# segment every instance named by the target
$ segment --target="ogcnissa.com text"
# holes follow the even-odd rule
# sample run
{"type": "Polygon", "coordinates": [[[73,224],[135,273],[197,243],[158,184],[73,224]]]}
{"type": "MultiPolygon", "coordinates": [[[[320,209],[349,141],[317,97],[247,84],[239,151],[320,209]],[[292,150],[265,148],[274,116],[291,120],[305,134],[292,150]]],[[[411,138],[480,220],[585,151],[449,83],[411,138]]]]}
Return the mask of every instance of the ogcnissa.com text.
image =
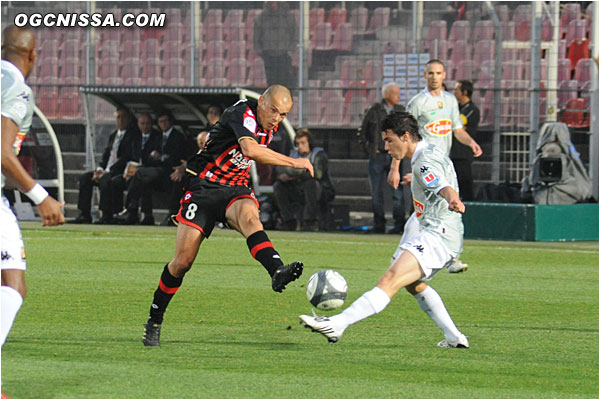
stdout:
{"type": "Polygon", "coordinates": [[[142,13],[138,14],[126,13],[120,18],[111,13],[104,14],[100,13],[86,14],[88,13],[46,13],[48,14],[33,13],[29,15],[23,13],[15,15],[14,24],[19,27],[27,26],[36,27],[42,26],[47,27],[149,27],[161,27],[165,26],[166,20],[166,13],[142,13]]]}

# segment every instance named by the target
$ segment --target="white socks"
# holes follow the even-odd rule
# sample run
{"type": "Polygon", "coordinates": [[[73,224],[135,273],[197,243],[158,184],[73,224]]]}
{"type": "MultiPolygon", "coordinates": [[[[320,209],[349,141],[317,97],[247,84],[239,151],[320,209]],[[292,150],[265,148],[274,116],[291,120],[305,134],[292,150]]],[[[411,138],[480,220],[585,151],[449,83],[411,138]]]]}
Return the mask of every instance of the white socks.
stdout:
{"type": "Polygon", "coordinates": [[[8,286],[1,286],[1,323],[0,327],[1,335],[1,344],[4,344],[16,316],[23,302],[23,299],[19,292],[8,286]]]}
{"type": "Polygon", "coordinates": [[[382,289],[375,287],[369,291],[366,292],[341,313],[329,318],[343,330],[348,326],[377,313],[381,312],[390,302],[390,298],[382,289]]]}
{"type": "Polygon", "coordinates": [[[434,321],[439,328],[443,330],[447,340],[453,341],[457,340],[461,333],[456,327],[445,306],[440,296],[432,287],[428,286],[424,291],[414,296],[422,310],[426,312],[429,317],[434,321]]]}

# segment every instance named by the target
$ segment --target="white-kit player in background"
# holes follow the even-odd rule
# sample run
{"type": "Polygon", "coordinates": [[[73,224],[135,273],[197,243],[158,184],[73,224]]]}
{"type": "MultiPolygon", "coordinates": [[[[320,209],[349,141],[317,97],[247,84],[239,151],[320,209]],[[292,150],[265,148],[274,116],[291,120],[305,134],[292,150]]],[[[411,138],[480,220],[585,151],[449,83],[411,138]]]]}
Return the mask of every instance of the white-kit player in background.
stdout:
{"type": "Polygon", "coordinates": [[[330,342],[337,342],[347,327],[359,321],[382,311],[389,303],[392,297],[403,287],[415,297],[423,311],[444,331],[445,339],[438,343],[438,347],[468,348],[469,344],[466,336],[458,330],[438,293],[424,282],[431,280],[433,276],[461,254],[463,242],[463,227],[461,214],[466,210],[458,195],[458,183],[452,162],[446,154],[436,146],[422,140],[415,118],[408,112],[393,112],[385,118],[382,124],[382,134],[386,150],[396,161],[408,156],[411,160],[412,179],[411,188],[414,201],[417,206],[416,217],[420,228],[412,236],[401,245],[401,251],[380,279],[376,287],[365,293],[341,313],[330,317],[301,315],[301,323],[327,337],[330,342]]]}
{"type": "MultiPolygon", "coordinates": [[[[459,111],[458,103],[454,95],[443,90],[443,83],[446,76],[445,66],[441,60],[433,59],[426,64],[424,75],[427,81],[427,88],[412,98],[407,105],[407,111],[413,115],[417,121],[421,137],[431,144],[435,145],[449,156],[452,143],[452,134],[454,134],[459,142],[468,146],[472,149],[475,158],[482,155],[482,151],[479,145],[468,133],[464,128],[459,111]]],[[[388,182],[392,187],[397,188],[399,184],[409,185],[413,174],[407,174],[403,177],[399,176],[398,168],[400,160],[393,159],[388,177],[388,182]]],[[[400,254],[402,243],[419,229],[416,214],[418,205],[414,203],[415,211],[407,221],[404,228],[404,233],[397,250],[392,260],[400,254]]],[[[469,266],[456,258],[447,268],[450,273],[464,272],[469,266]]]]}
{"type": "MultiPolygon", "coordinates": [[[[46,190],[29,175],[17,158],[21,145],[31,125],[34,108],[34,100],[31,88],[24,81],[32,70],[36,59],[35,37],[29,29],[12,26],[5,28],[2,35],[1,87],[2,91],[1,114],[1,153],[2,187],[15,187],[25,194],[36,204],[44,226],[64,224],[64,218],[61,208],[64,204],[49,196],[46,190]]],[[[1,287],[1,340],[3,346],[14,320],[26,294],[25,274],[26,264],[24,248],[20,230],[15,216],[9,207],[9,201],[3,196],[0,205],[1,287]]]]}

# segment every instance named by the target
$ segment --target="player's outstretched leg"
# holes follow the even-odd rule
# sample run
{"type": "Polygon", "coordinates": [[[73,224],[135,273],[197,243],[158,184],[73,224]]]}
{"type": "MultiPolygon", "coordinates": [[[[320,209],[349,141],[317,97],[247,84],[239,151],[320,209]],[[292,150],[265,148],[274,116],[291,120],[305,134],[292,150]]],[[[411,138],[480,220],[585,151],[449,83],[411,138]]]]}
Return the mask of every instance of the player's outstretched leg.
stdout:
{"type": "Polygon", "coordinates": [[[321,333],[327,338],[330,343],[334,343],[338,341],[347,327],[359,321],[382,311],[386,308],[391,299],[380,287],[376,287],[366,292],[341,313],[330,317],[300,315],[301,324],[315,332],[321,333]]]}
{"type": "Polygon", "coordinates": [[[153,302],[150,309],[150,316],[145,325],[142,341],[147,346],[160,346],[160,330],[166,308],[174,295],[182,284],[183,276],[178,278],[173,276],[169,271],[167,262],[161,276],[158,287],[154,293],[153,302]]]}
{"type": "Polygon", "coordinates": [[[410,286],[406,288],[414,296],[422,310],[434,321],[439,328],[443,330],[445,336],[445,340],[439,342],[437,347],[469,348],[469,344],[466,336],[459,331],[449,314],[439,294],[431,287],[421,282],[419,285],[423,285],[427,287],[419,292],[410,286]]]}
{"type": "Polygon", "coordinates": [[[288,265],[284,265],[279,254],[274,248],[272,243],[264,230],[260,230],[247,237],[247,244],[251,255],[265,267],[272,279],[272,287],[274,291],[281,292],[285,289],[286,285],[300,277],[303,271],[303,263],[299,261],[294,262],[288,265]]]}

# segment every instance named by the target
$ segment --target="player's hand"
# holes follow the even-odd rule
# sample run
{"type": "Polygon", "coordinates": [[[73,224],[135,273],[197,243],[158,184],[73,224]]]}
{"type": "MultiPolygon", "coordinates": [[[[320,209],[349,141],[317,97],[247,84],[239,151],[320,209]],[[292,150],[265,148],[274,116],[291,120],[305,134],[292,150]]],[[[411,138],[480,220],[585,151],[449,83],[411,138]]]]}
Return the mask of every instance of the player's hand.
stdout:
{"type": "Polygon", "coordinates": [[[387,181],[389,185],[395,189],[397,189],[399,184],[400,184],[400,175],[399,171],[393,168],[391,168],[388,174],[387,181]]]}
{"type": "Polygon", "coordinates": [[[404,175],[400,184],[404,186],[408,186],[411,184],[412,180],[412,173],[408,173],[404,175]]]}
{"type": "Polygon", "coordinates": [[[65,201],[60,203],[51,196],[47,196],[37,207],[40,215],[42,219],[43,226],[53,226],[60,225],[64,224],[65,220],[64,216],[61,209],[65,205],[65,201]]]}
{"type": "Polygon", "coordinates": [[[309,172],[311,177],[314,177],[314,169],[312,163],[306,158],[300,158],[296,159],[295,157],[294,162],[295,160],[295,164],[293,167],[297,169],[305,169],[309,172]]]}
{"type": "Polygon", "coordinates": [[[470,146],[473,152],[474,157],[480,157],[483,153],[482,149],[481,148],[478,143],[473,140],[470,146]]]}
{"type": "Polygon", "coordinates": [[[184,160],[180,160],[182,164],[178,165],[180,166],[172,167],[173,171],[170,175],[170,179],[173,181],[177,182],[181,181],[182,177],[185,175],[185,171],[187,166],[187,162],[184,160]]]}
{"type": "Polygon", "coordinates": [[[450,200],[448,209],[451,211],[457,212],[463,214],[465,211],[465,206],[463,202],[458,198],[457,198],[450,200]]]}

